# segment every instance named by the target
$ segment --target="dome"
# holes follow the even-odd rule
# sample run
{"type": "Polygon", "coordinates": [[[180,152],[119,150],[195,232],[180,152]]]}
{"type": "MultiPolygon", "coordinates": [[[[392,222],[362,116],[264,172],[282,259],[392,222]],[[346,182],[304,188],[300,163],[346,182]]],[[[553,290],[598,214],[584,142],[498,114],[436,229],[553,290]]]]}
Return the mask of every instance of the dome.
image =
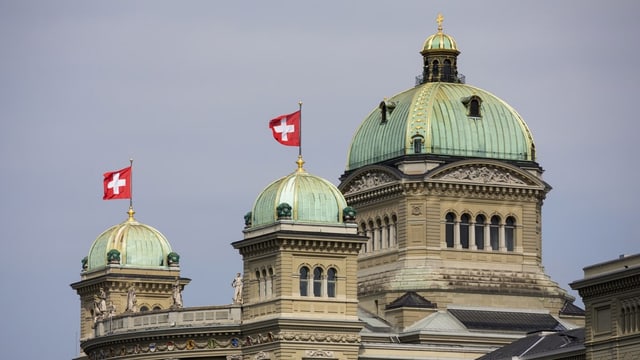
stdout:
{"type": "Polygon", "coordinates": [[[108,262],[108,258],[112,250],[118,250],[120,257],[119,266],[126,266],[148,268],[166,268],[169,266],[167,257],[172,252],[171,247],[168,241],[159,231],[152,227],[141,223],[137,221],[133,218],[133,210],[129,209],[129,220],[111,227],[98,236],[91,247],[87,260],[87,271],[93,270],[105,267],[108,262]]]}
{"type": "Polygon", "coordinates": [[[437,50],[449,50],[458,51],[456,42],[453,37],[443,33],[444,32],[439,31],[439,32],[428,37],[424,43],[422,52],[428,51],[437,50]]]}
{"type": "Polygon", "coordinates": [[[430,36],[425,41],[423,46],[422,53],[428,52],[436,50],[449,50],[453,51],[458,52],[457,45],[455,39],[451,36],[444,33],[443,32],[442,22],[444,18],[440,13],[436,19],[438,24],[438,29],[437,33],[430,36]]]}
{"type": "Polygon", "coordinates": [[[519,114],[505,102],[487,91],[461,83],[427,82],[394,96],[380,104],[363,121],[353,137],[348,156],[347,170],[407,155],[437,155],[490,158],[504,160],[535,161],[535,149],[532,135],[526,124],[519,114]]]}
{"type": "Polygon", "coordinates": [[[280,219],[286,219],[296,222],[330,224],[343,224],[342,212],[347,206],[346,200],[336,186],[324,179],[307,173],[302,167],[303,162],[299,158],[296,171],[273,182],[264,189],[256,199],[251,212],[251,227],[276,223],[279,219],[278,210],[279,205],[285,203],[290,206],[290,216],[284,216],[280,215],[280,219]]]}

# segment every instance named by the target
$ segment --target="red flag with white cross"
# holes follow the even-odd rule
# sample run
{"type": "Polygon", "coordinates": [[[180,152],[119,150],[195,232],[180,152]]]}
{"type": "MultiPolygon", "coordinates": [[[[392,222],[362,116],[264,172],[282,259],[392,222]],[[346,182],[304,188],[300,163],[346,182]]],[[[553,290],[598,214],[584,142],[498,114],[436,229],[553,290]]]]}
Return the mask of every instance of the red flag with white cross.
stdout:
{"type": "Polygon", "coordinates": [[[275,140],[284,145],[289,146],[300,146],[300,119],[301,111],[297,111],[291,114],[281,115],[269,121],[269,128],[272,130],[275,140]]]}
{"type": "Polygon", "coordinates": [[[103,200],[124,199],[131,199],[131,172],[132,166],[120,170],[104,173],[104,193],[103,200]]]}

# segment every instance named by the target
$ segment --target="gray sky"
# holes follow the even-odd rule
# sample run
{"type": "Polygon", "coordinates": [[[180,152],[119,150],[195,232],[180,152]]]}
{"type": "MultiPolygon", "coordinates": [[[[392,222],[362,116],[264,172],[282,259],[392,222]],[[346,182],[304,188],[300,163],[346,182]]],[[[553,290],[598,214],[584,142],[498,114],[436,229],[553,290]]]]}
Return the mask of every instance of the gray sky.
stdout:
{"type": "Polygon", "coordinates": [[[297,100],[303,100],[303,149],[308,171],[337,183],[344,169],[350,139],[360,122],[381,100],[411,87],[421,71],[420,49],[425,38],[436,31],[435,17],[443,12],[445,32],[455,37],[461,50],[458,67],[469,83],[492,92],[517,109],[531,128],[546,181],[554,187],[543,207],[543,261],[548,274],[563,287],[583,276],[582,267],[639,251],[640,228],[636,223],[639,177],[636,136],[639,132],[637,96],[640,23],[636,20],[640,5],[637,1],[323,1],[319,2],[149,1],[0,1],[0,223],[3,253],[0,269],[4,290],[0,302],[5,318],[0,343],[4,358],[37,359],[44,351],[53,359],[71,358],[78,353],[79,298],[68,284],[80,280],[80,262],[99,233],[126,218],[128,201],[102,201],[102,172],[127,167],[129,158],[134,157],[134,204],[137,219],[162,231],[181,256],[182,275],[194,279],[184,292],[185,306],[231,303],[233,274],[242,269],[240,256],[229,244],[242,238],[243,218],[259,192],[273,180],[294,170],[297,148],[280,146],[272,138],[266,123],[275,116],[297,110],[297,100]]]}

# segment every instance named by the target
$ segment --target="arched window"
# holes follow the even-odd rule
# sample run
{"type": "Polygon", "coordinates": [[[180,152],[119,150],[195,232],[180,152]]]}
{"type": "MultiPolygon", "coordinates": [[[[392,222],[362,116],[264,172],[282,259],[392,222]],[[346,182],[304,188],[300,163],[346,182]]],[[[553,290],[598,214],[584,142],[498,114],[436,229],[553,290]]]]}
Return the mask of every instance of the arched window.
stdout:
{"type": "Polygon", "coordinates": [[[469,240],[470,236],[469,232],[470,228],[470,215],[466,214],[461,215],[460,230],[460,240],[461,246],[464,250],[469,248],[469,240]]]}
{"type": "Polygon", "coordinates": [[[454,246],[454,235],[455,219],[455,215],[452,213],[448,213],[446,214],[445,223],[445,239],[447,248],[453,248],[454,246]]]}
{"type": "Polygon", "coordinates": [[[505,244],[507,251],[514,251],[515,243],[515,219],[512,217],[507,217],[505,224],[505,244]]]}
{"type": "Polygon", "coordinates": [[[383,230],[382,223],[380,219],[377,219],[376,222],[376,233],[377,233],[376,237],[377,241],[376,248],[378,249],[382,249],[384,240],[383,237],[383,230]]]}
{"type": "Polygon", "coordinates": [[[480,110],[480,101],[476,98],[474,98],[470,100],[469,105],[469,116],[472,117],[481,117],[480,110]]]}
{"type": "Polygon", "coordinates": [[[444,81],[451,82],[453,81],[452,71],[451,62],[449,59],[445,59],[444,61],[443,74],[444,81]]]}
{"type": "Polygon", "coordinates": [[[300,268],[299,275],[299,288],[300,296],[308,296],[309,280],[309,268],[302,266],[304,267],[300,268]]]}
{"type": "Polygon", "coordinates": [[[475,221],[475,241],[476,247],[479,251],[484,249],[484,243],[485,225],[486,219],[484,215],[477,215],[475,221]]]}
{"type": "Polygon", "coordinates": [[[322,295],[322,283],[323,271],[320,267],[316,267],[314,270],[313,275],[313,295],[316,297],[321,297],[322,295]]]}
{"type": "Polygon", "coordinates": [[[387,248],[391,247],[392,242],[391,241],[391,227],[388,216],[387,218],[386,216],[384,219],[384,234],[385,242],[384,246],[387,248]]]}
{"type": "Polygon", "coordinates": [[[149,311],[149,307],[145,306],[141,306],[140,308],[140,312],[147,312],[149,311]]]}
{"type": "Polygon", "coordinates": [[[329,268],[327,272],[327,293],[328,297],[336,297],[336,290],[337,274],[337,270],[334,268],[329,268]]]}
{"type": "MultiPolygon", "coordinates": [[[[366,236],[367,236],[367,232],[366,223],[362,222],[360,225],[360,234],[366,236]]],[[[366,253],[368,250],[367,245],[369,244],[367,243],[362,244],[361,253],[366,253]]]]}
{"type": "Polygon", "coordinates": [[[261,274],[259,270],[258,269],[255,273],[257,285],[258,285],[258,293],[257,291],[258,297],[261,297],[263,292],[261,274]]]}
{"type": "Polygon", "coordinates": [[[439,80],[439,62],[436,60],[435,59],[432,63],[432,79],[435,80],[439,80]]]}
{"type": "Polygon", "coordinates": [[[368,226],[368,231],[369,239],[368,244],[370,245],[369,247],[369,251],[374,251],[377,249],[375,245],[376,239],[376,232],[375,230],[373,221],[369,221],[368,226]]]}
{"type": "Polygon", "coordinates": [[[499,235],[500,221],[500,217],[498,216],[492,216],[491,218],[490,229],[490,241],[491,249],[494,250],[499,250],[499,235]]]}
{"type": "Polygon", "coordinates": [[[263,269],[262,272],[261,284],[262,286],[262,291],[260,295],[262,298],[266,298],[267,296],[267,273],[265,269],[263,269]]]}
{"type": "Polygon", "coordinates": [[[413,137],[412,138],[412,143],[413,153],[418,154],[422,153],[423,147],[423,142],[424,144],[423,137],[421,136],[415,136],[413,137]]]}
{"type": "Polygon", "coordinates": [[[158,311],[162,309],[161,308],[160,306],[154,306],[152,310],[154,311],[158,311]]]}
{"type": "Polygon", "coordinates": [[[274,276],[274,272],[272,268],[270,267],[268,270],[268,275],[266,283],[267,283],[267,297],[269,297],[269,298],[273,296],[274,280],[273,282],[274,276]]]}

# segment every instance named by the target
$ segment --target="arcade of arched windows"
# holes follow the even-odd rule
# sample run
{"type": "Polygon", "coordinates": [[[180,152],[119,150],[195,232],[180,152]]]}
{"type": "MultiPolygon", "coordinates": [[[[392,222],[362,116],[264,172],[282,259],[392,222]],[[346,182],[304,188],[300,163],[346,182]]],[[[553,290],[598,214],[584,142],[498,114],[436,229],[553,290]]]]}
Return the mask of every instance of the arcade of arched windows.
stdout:
{"type": "Polygon", "coordinates": [[[453,212],[446,212],[444,220],[444,242],[443,246],[447,248],[492,251],[512,252],[516,251],[518,245],[517,232],[519,226],[515,217],[510,215],[504,216],[497,214],[490,216],[483,214],[471,214],[466,212],[458,216],[453,212]]]}
{"type": "Polygon", "coordinates": [[[619,325],[621,334],[627,334],[636,333],[640,332],[640,297],[634,298],[621,301],[620,306],[620,318],[619,325]]]}
{"type": "Polygon", "coordinates": [[[392,215],[390,216],[386,215],[381,218],[371,219],[367,222],[360,223],[359,228],[359,233],[368,237],[369,239],[367,243],[361,248],[361,253],[370,253],[386,249],[397,247],[397,215],[392,215]]]}
{"type": "Polygon", "coordinates": [[[305,297],[311,296],[316,297],[324,297],[335,298],[337,294],[338,271],[335,266],[324,267],[319,265],[312,267],[307,265],[303,265],[299,269],[298,273],[299,277],[299,295],[305,297]]]}
{"type": "Polygon", "coordinates": [[[263,299],[267,299],[273,297],[274,289],[274,272],[272,266],[267,268],[257,269],[255,271],[255,275],[257,286],[257,290],[258,298],[263,299]]]}

